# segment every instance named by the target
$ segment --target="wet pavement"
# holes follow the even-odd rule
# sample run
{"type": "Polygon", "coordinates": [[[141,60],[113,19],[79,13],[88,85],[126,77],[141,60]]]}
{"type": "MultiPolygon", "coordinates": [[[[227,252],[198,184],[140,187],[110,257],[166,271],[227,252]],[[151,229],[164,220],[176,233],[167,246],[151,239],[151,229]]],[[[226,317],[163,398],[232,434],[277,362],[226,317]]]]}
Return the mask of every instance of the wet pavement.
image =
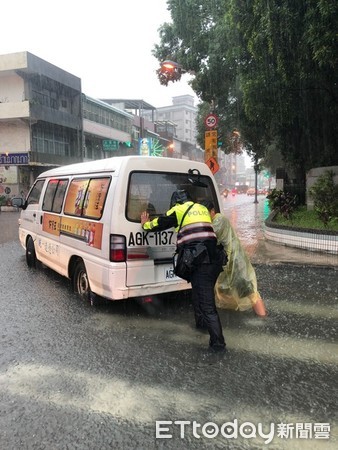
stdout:
{"type": "Polygon", "coordinates": [[[20,217],[20,212],[16,211],[0,211],[0,244],[5,244],[3,243],[14,241],[18,241],[18,231],[19,225],[18,221],[20,217]]]}
{"type": "Polygon", "coordinates": [[[0,361],[0,448],[5,450],[124,449],[146,450],[159,449],[210,449],[335,450],[338,446],[338,344],[337,335],[338,303],[338,270],[334,264],[304,262],[301,250],[290,256],[288,247],[277,250],[286,258],[281,263],[269,247],[264,248],[265,253],[258,252],[263,246],[261,218],[265,211],[263,202],[253,206],[251,197],[227,201],[225,208],[255,264],[259,288],[270,315],[265,319],[257,318],[251,310],[243,313],[219,310],[228,349],[226,355],[211,355],[207,353],[208,335],[195,331],[190,297],[170,295],[151,304],[142,305],[132,302],[103,302],[94,307],[80,302],[72,292],[68,281],[47,269],[34,271],[27,268],[24,253],[17,240],[17,213],[0,214],[0,228],[10,240],[0,243],[0,322],[1,338],[0,361]]]}
{"type": "MultiPolygon", "coordinates": [[[[264,221],[268,216],[270,212],[266,198],[263,196],[258,196],[258,203],[254,203],[253,197],[242,195],[230,196],[223,200],[223,212],[229,219],[238,234],[245,249],[253,263],[270,264],[289,263],[338,267],[338,255],[334,255],[321,252],[316,252],[284,246],[264,239],[264,221]]],[[[20,216],[20,212],[0,212],[0,244],[18,239],[18,221],[20,216]]]]}
{"type": "Polygon", "coordinates": [[[258,196],[258,203],[254,203],[254,198],[243,194],[233,196],[229,196],[223,201],[224,213],[229,219],[231,223],[236,230],[244,247],[253,263],[264,263],[271,264],[288,263],[312,265],[338,267],[338,255],[334,255],[322,252],[317,252],[289,247],[265,240],[264,235],[264,221],[270,213],[268,202],[264,196],[258,196]]]}

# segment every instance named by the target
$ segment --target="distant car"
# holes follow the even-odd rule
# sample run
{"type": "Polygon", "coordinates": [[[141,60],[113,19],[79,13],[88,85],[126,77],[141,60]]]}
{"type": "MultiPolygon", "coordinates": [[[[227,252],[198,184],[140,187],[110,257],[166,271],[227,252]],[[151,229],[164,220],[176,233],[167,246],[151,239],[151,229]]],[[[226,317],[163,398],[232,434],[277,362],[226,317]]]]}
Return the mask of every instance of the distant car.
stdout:
{"type": "Polygon", "coordinates": [[[246,185],[239,185],[237,186],[236,187],[237,193],[240,194],[246,194],[247,190],[248,190],[248,186],[246,185]]]}
{"type": "Polygon", "coordinates": [[[229,191],[226,187],[222,192],[221,195],[225,198],[227,198],[229,193],[229,191]]]}
{"type": "Polygon", "coordinates": [[[255,195],[255,188],[249,188],[247,191],[247,195],[251,196],[254,195],[255,195]]]}

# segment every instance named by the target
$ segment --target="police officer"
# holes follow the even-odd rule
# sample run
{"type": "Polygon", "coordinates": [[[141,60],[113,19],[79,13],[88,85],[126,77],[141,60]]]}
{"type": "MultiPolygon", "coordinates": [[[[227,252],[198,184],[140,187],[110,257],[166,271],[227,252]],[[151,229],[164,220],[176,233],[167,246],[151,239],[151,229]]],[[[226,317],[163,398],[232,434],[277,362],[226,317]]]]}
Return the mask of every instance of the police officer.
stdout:
{"type": "Polygon", "coordinates": [[[207,329],[210,335],[209,348],[212,352],[216,352],[225,351],[226,347],[222,330],[221,322],[215,305],[214,292],[214,286],[218,276],[222,269],[222,263],[219,256],[220,251],[217,248],[217,239],[211,223],[211,219],[208,209],[204,206],[197,203],[193,203],[190,196],[186,190],[178,190],[173,193],[171,198],[170,207],[165,216],[158,217],[149,222],[149,215],[146,211],[141,214],[141,224],[143,229],[147,231],[158,231],[167,229],[173,227],[178,231],[177,240],[177,247],[184,246],[194,251],[198,249],[198,259],[194,265],[191,275],[192,295],[196,324],[196,328],[201,329],[207,329]],[[182,225],[181,222],[186,210],[191,207],[185,216],[182,225]]]}

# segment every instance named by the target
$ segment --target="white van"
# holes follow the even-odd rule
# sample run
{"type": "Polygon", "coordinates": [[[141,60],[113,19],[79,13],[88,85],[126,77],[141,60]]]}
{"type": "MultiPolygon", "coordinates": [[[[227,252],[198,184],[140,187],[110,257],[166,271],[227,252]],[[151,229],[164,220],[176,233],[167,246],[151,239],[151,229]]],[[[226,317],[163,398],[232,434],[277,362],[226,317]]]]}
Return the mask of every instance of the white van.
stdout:
{"type": "Polygon", "coordinates": [[[173,274],[172,259],[176,246],[176,234],[174,229],[158,232],[144,232],[140,223],[141,212],[147,210],[152,218],[164,214],[169,208],[172,193],[178,189],[186,189],[194,201],[212,200],[219,211],[220,198],[215,179],[206,164],[192,161],[170,158],[139,156],[128,156],[111,158],[64,166],[44,172],[37,178],[26,199],[13,199],[13,204],[22,208],[19,230],[20,241],[26,252],[26,262],[31,267],[36,267],[38,261],[71,280],[75,292],[85,299],[91,299],[96,295],[112,300],[151,296],[157,294],[189,289],[191,285],[173,274]]]}

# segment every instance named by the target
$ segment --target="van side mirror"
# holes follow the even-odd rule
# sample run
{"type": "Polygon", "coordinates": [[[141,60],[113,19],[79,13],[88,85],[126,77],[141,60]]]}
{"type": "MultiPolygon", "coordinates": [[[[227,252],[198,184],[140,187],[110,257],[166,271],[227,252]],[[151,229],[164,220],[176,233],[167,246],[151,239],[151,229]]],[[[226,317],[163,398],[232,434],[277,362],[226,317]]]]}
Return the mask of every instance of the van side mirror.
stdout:
{"type": "Polygon", "coordinates": [[[26,209],[27,205],[26,199],[25,201],[22,197],[13,197],[11,200],[11,205],[19,208],[26,209]]]}

